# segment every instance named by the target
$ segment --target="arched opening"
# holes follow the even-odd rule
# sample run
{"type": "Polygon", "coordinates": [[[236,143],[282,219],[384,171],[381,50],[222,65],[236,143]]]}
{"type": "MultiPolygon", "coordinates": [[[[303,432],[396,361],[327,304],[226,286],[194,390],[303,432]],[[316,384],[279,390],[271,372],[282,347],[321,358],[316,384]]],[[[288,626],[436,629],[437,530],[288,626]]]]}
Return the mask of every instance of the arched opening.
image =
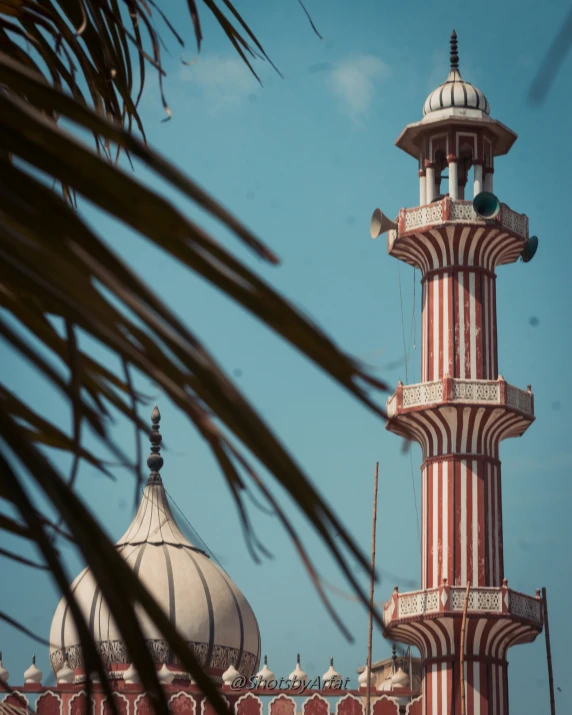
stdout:
{"type": "Polygon", "coordinates": [[[445,152],[443,149],[437,149],[434,154],[435,174],[434,173],[435,181],[435,185],[434,196],[439,196],[441,193],[441,189],[442,173],[447,166],[447,160],[445,152]]]}
{"type": "Polygon", "coordinates": [[[470,177],[470,172],[473,166],[473,151],[471,146],[463,145],[460,150],[457,165],[458,163],[458,197],[461,201],[465,199],[465,188],[470,177]]]}

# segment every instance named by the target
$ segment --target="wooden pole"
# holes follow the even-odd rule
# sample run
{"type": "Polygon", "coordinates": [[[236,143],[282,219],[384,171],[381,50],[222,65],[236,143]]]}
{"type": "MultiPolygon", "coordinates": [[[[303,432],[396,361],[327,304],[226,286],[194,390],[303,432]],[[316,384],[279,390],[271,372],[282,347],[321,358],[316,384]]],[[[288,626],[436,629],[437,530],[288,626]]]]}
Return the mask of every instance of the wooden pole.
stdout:
{"type": "Polygon", "coordinates": [[[378,473],[379,463],[376,462],[374,478],[373,518],[372,523],[372,539],[371,562],[370,588],[369,611],[368,637],[367,670],[368,679],[367,682],[366,708],[366,715],[370,715],[371,711],[371,679],[373,624],[374,595],[375,575],[376,534],[377,508],[378,480],[378,473]]]}
{"type": "Polygon", "coordinates": [[[555,715],[555,703],[552,664],[549,628],[547,603],[546,594],[546,588],[542,587],[542,600],[544,620],[545,635],[547,658],[549,681],[551,715],[555,715]]]}
{"type": "Polygon", "coordinates": [[[461,715],[466,715],[465,688],[465,677],[464,668],[466,621],[470,586],[470,582],[467,582],[464,604],[461,631],[460,654],[460,678],[461,700],[461,715]]]}

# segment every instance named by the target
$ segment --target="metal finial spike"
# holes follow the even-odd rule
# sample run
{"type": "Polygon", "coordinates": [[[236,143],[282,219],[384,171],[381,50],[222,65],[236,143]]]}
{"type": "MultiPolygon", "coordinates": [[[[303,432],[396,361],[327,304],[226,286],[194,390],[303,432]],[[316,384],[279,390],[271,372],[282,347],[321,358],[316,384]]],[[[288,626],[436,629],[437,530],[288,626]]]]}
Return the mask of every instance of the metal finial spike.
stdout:
{"type": "Polygon", "coordinates": [[[264,665],[267,665],[267,655],[265,655],[264,658],[264,665]]]}
{"type": "Polygon", "coordinates": [[[160,447],[162,440],[159,424],[161,417],[158,407],[155,404],[151,417],[152,425],[149,437],[151,444],[151,453],[147,460],[147,465],[151,471],[147,484],[161,483],[162,481],[159,472],[163,465],[163,459],[160,453],[160,447]]]}
{"type": "Polygon", "coordinates": [[[300,662],[300,653],[298,653],[297,656],[297,663],[299,666],[300,662]]]}
{"type": "Polygon", "coordinates": [[[36,658],[35,653],[32,658],[32,663],[34,666],[36,662],[36,658]]]}
{"type": "Polygon", "coordinates": [[[458,45],[457,40],[457,36],[455,30],[453,30],[451,35],[450,42],[450,63],[451,69],[457,69],[458,71],[459,66],[458,45]]]}
{"type": "Polygon", "coordinates": [[[151,419],[153,423],[158,425],[160,421],[161,417],[157,404],[155,404],[155,405],[152,412],[151,419]]]}
{"type": "Polygon", "coordinates": [[[334,667],[333,666],[334,664],[334,660],[333,655],[330,659],[330,666],[334,667]]]}
{"type": "Polygon", "coordinates": [[[393,660],[396,660],[397,658],[396,652],[397,650],[396,645],[397,644],[393,643],[392,650],[392,656],[393,660]]]}

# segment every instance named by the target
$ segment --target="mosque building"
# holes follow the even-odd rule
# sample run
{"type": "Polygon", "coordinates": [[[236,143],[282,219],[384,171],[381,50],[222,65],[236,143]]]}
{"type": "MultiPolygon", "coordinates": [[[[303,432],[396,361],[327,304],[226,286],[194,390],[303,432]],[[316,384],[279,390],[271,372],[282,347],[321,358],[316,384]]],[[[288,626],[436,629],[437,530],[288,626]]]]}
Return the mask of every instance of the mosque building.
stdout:
{"type": "MultiPolygon", "coordinates": [[[[485,94],[461,78],[455,32],[451,37],[451,69],[446,81],[426,98],[422,121],[406,126],[396,145],[419,161],[419,206],[400,210],[397,221],[390,221],[377,209],[371,223],[372,238],[388,231],[389,254],[421,270],[423,290],[422,383],[399,386],[387,404],[388,430],[418,441],[422,449],[422,560],[421,589],[410,594],[394,590],[382,613],[387,637],[410,648],[367,668],[358,668],[358,688],[334,688],[342,679],[332,663],[323,676],[323,687],[297,698],[294,691],[272,687],[275,678],[265,657],[261,668],[261,638],[255,615],[243,594],[227,574],[182,534],[172,513],[163,484],[159,409],[152,412],[150,474],[135,517],[115,547],[162,607],[237,715],[342,715],[364,715],[368,687],[374,715],[508,715],[507,651],[509,647],[534,640],[544,627],[541,595],[524,595],[509,589],[503,555],[502,498],[499,447],[501,440],[522,435],[534,419],[534,401],[530,386],[524,391],[507,383],[497,369],[496,267],[522,259],[528,263],[537,248],[537,237],[529,237],[527,217],[500,203],[493,193],[494,158],[509,151],[517,136],[492,116],[485,94]],[[256,689],[234,688],[237,676],[258,677],[256,689]]],[[[87,679],[92,680],[92,715],[110,715],[111,709],[100,682],[85,670],[80,641],[65,598],[54,613],[50,634],[50,660],[57,682],[52,686],[42,685],[43,675],[33,662],[23,675],[23,683],[16,685],[0,659],[0,713],[13,713],[33,703],[39,715],[84,715],[87,679]]],[[[73,581],[72,588],[105,665],[120,715],[151,715],[152,706],[90,569],[86,569],[73,581]]],[[[147,644],[172,711],[184,715],[212,715],[214,711],[147,616],[139,616],[147,644]]],[[[290,678],[308,682],[299,657],[290,678]]]]}

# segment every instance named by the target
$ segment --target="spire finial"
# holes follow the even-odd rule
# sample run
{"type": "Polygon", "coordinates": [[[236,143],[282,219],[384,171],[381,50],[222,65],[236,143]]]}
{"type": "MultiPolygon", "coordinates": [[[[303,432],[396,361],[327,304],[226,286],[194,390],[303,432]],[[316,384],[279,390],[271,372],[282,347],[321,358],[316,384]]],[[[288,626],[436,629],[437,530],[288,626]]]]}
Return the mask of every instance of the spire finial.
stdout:
{"type": "Polygon", "coordinates": [[[332,666],[333,668],[334,662],[334,658],[333,655],[330,659],[330,666],[332,666]]]}
{"type": "Polygon", "coordinates": [[[158,407],[155,405],[151,415],[151,419],[152,423],[151,430],[149,437],[151,444],[151,453],[147,460],[147,465],[151,471],[147,484],[154,484],[162,482],[159,472],[164,463],[160,451],[160,447],[162,440],[162,436],[159,431],[159,424],[161,417],[158,407]]]}
{"type": "Polygon", "coordinates": [[[265,655],[264,658],[264,665],[268,666],[267,665],[267,655],[265,655]]]}
{"type": "Polygon", "coordinates": [[[457,36],[454,29],[451,34],[450,41],[450,65],[452,70],[458,70],[459,66],[459,62],[457,36]]]}
{"type": "Polygon", "coordinates": [[[35,665],[36,661],[36,657],[35,653],[32,657],[32,664],[35,665]]]}
{"type": "Polygon", "coordinates": [[[298,653],[297,656],[297,664],[300,665],[300,653],[298,653]]]}
{"type": "Polygon", "coordinates": [[[397,660],[397,650],[396,645],[397,644],[393,643],[392,648],[392,658],[394,662],[397,660]]]}

